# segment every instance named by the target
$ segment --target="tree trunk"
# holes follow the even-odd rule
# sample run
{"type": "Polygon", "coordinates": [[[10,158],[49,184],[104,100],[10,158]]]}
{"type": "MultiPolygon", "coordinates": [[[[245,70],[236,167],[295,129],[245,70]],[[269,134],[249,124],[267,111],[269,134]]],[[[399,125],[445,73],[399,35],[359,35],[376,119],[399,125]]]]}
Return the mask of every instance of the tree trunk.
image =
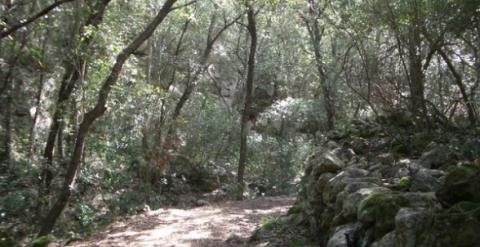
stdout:
{"type": "MultiPolygon", "coordinates": [[[[240,19],[242,15],[240,15],[229,22],[225,22],[224,26],[220,30],[214,34],[213,28],[216,20],[216,16],[214,15],[211,20],[209,29],[208,30],[206,46],[200,58],[199,63],[199,67],[187,81],[187,85],[179,100],[175,106],[175,108],[170,118],[170,124],[168,127],[167,134],[163,143],[167,143],[175,137],[176,133],[175,124],[176,126],[176,121],[180,115],[183,108],[195,90],[196,86],[198,83],[199,78],[207,68],[207,63],[214,46],[215,42],[219,39],[223,32],[226,30],[238,20],[240,19]]],[[[170,85],[174,83],[175,76],[174,78],[173,76],[170,85]]],[[[184,25],[184,32],[187,26],[188,25],[184,25]]],[[[179,48],[177,45],[177,52],[179,48]]],[[[182,32],[182,38],[183,36],[183,30],[182,32]]],[[[175,53],[178,55],[178,52],[175,53]]]]}
{"type": "Polygon", "coordinates": [[[417,4],[417,0],[410,0],[410,7],[413,12],[412,15],[412,22],[409,27],[408,36],[409,34],[408,45],[408,57],[409,75],[410,99],[411,112],[422,121],[420,122],[425,122],[427,118],[427,113],[426,104],[424,96],[424,92],[425,76],[422,67],[422,58],[421,35],[420,37],[421,29],[419,16],[419,7],[417,4]]]}
{"type": "MultiPolygon", "coordinates": [[[[41,110],[41,100],[44,87],[44,82],[45,76],[43,72],[42,71],[39,77],[39,84],[37,93],[36,98],[36,107],[35,112],[30,129],[29,155],[31,159],[32,158],[35,152],[35,138],[36,134],[35,130],[37,121],[41,110]]],[[[42,62],[45,58],[46,51],[47,45],[47,43],[50,31],[50,28],[47,27],[47,29],[45,32],[45,36],[42,42],[42,62]]]]}
{"type": "Polygon", "coordinates": [[[463,81],[462,74],[458,73],[450,59],[447,55],[442,49],[438,49],[438,51],[440,55],[443,59],[447,65],[454,78],[455,83],[458,87],[460,91],[461,96],[467,109],[467,112],[469,120],[471,126],[475,126],[477,122],[477,119],[475,106],[474,102],[470,98],[467,92],[466,87],[463,81]]]}
{"type": "Polygon", "coordinates": [[[6,96],[4,108],[4,130],[5,134],[4,134],[2,143],[3,151],[0,157],[0,164],[4,166],[0,170],[3,174],[9,170],[11,161],[11,153],[12,131],[11,125],[12,109],[12,95],[11,97],[12,92],[11,85],[14,83],[10,83],[6,91],[6,96]]]}
{"type": "Polygon", "coordinates": [[[83,120],[80,125],[76,138],[74,147],[65,177],[62,189],[59,196],[47,215],[42,225],[38,235],[43,236],[49,234],[52,230],[58,218],[66,206],[71,195],[77,172],[81,162],[85,141],[91,127],[96,120],[104,114],[107,109],[106,104],[109,95],[113,86],[118,79],[124,64],[127,60],[153,33],[157,27],[172,10],[172,6],[177,0],[166,0],[166,1],[157,15],[149,25],[117,56],[116,61],[109,75],[103,84],[99,92],[98,100],[95,106],[90,111],[86,113],[83,120]]]}
{"type": "Polygon", "coordinates": [[[255,55],[257,43],[257,35],[254,10],[252,6],[249,4],[247,13],[248,17],[248,29],[250,36],[250,48],[247,71],[247,75],[245,89],[245,98],[244,107],[241,118],[240,148],[237,178],[237,182],[239,183],[241,189],[238,196],[242,198],[243,192],[244,173],[247,161],[247,154],[248,148],[247,144],[248,130],[248,122],[250,118],[251,112],[253,86],[255,63],[255,55]]]}
{"type": "MultiPolygon", "coordinates": [[[[84,73],[81,68],[77,68],[75,64],[84,65],[86,62],[85,58],[76,56],[75,61],[66,63],[66,70],[62,79],[60,87],[55,111],[52,118],[52,122],[49,131],[46,145],[44,151],[43,156],[45,160],[45,166],[42,172],[41,183],[45,189],[47,194],[49,194],[51,182],[53,177],[52,173],[53,153],[55,145],[56,136],[59,131],[60,121],[62,121],[64,113],[67,107],[68,100],[73,92],[77,83],[84,73]]],[[[107,6],[111,0],[99,0],[95,8],[84,25],[82,29],[87,26],[97,27],[102,21],[107,6]]],[[[86,38],[81,42],[80,46],[83,51],[90,50],[91,38],[86,38]]]]}
{"type": "Polygon", "coordinates": [[[231,21],[226,23],[215,35],[213,32],[213,27],[215,23],[215,16],[213,16],[211,22],[208,33],[206,46],[200,58],[200,65],[198,69],[194,73],[192,77],[188,80],[187,86],[182,95],[180,99],[177,103],[174,111],[171,118],[173,122],[180,116],[182,108],[186,103],[191,95],[194,91],[200,76],[202,75],[206,68],[208,59],[209,59],[211,52],[215,43],[224,31],[226,30],[232,25],[239,19],[240,19],[241,15],[231,21]]]}
{"type": "MultiPolygon", "coordinates": [[[[12,115],[13,100],[12,96],[14,87],[14,73],[20,54],[17,54],[11,59],[8,70],[5,77],[3,78],[4,84],[0,92],[0,96],[5,97],[4,120],[4,129],[5,133],[2,141],[3,147],[3,151],[0,155],[0,166],[4,165],[0,168],[0,172],[7,172],[11,162],[11,153],[12,131],[11,121],[12,115]],[[5,96],[2,94],[5,93],[5,96]]],[[[18,49],[20,51],[25,47],[27,39],[27,35],[24,34],[20,42],[18,49]]],[[[17,45],[14,42],[12,49],[15,50],[17,45]]]]}
{"type": "Polygon", "coordinates": [[[324,30],[320,31],[319,27],[318,18],[322,13],[315,13],[318,11],[324,11],[322,10],[315,10],[315,3],[313,0],[309,0],[309,11],[311,20],[304,19],[309,33],[310,39],[314,52],[316,68],[318,72],[320,87],[322,88],[323,100],[324,107],[327,117],[327,128],[330,130],[335,127],[335,120],[336,116],[334,95],[333,94],[332,88],[328,85],[327,78],[323,64],[321,50],[320,46],[324,30]]]}

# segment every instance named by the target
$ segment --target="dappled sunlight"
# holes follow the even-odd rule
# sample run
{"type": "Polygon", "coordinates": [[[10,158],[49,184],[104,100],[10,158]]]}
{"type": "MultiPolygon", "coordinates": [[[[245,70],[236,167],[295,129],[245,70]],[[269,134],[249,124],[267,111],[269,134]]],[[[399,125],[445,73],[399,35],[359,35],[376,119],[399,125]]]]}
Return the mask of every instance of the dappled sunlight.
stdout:
{"type": "Polygon", "coordinates": [[[158,246],[166,247],[227,246],[241,246],[241,243],[230,244],[224,241],[235,235],[240,241],[246,241],[258,226],[260,221],[264,218],[277,216],[286,212],[295,200],[289,197],[267,197],[252,200],[224,202],[207,206],[190,209],[162,209],[134,216],[121,222],[114,223],[103,233],[93,236],[91,240],[81,243],[75,243],[71,246],[158,246]]]}

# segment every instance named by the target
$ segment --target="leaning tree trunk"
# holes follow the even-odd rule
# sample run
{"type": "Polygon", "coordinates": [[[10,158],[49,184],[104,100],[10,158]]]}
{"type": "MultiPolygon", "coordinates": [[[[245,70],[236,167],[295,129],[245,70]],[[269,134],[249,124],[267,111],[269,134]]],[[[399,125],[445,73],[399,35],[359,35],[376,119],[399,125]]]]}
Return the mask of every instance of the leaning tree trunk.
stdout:
{"type": "MultiPolygon", "coordinates": [[[[54,112],[48,135],[47,142],[43,154],[46,163],[42,173],[41,182],[47,195],[48,193],[49,195],[51,182],[53,178],[51,168],[53,161],[53,155],[57,133],[59,133],[60,122],[63,117],[69,99],[83,73],[82,68],[77,67],[79,65],[83,67],[87,61],[82,57],[77,57],[74,62],[67,63],[66,70],[62,79],[57,100],[55,112],[54,112]]],[[[82,28],[83,29],[88,26],[96,28],[99,26],[102,21],[107,6],[112,0],[99,0],[92,13],[82,28]]],[[[85,51],[89,49],[92,41],[91,37],[82,40],[80,44],[81,50],[85,51]]]]}
{"type": "Polygon", "coordinates": [[[96,120],[104,114],[107,109],[106,104],[107,100],[112,88],[118,79],[124,64],[127,60],[153,33],[158,26],[172,10],[172,6],[177,0],[166,0],[166,1],[156,16],[143,32],[138,35],[125,49],[120,52],[112,69],[110,74],[104,82],[99,92],[98,100],[95,106],[90,111],[86,113],[77,133],[74,147],[70,162],[67,169],[62,189],[57,200],[47,215],[42,225],[38,235],[45,236],[51,232],[58,218],[66,206],[72,193],[72,189],[78,169],[80,165],[83,153],[85,140],[89,132],[90,128],[96,120]]]}
{"type": "Polygon", "coordinates": [[[255,55],[257,43],[257,39],[256,26],[254,12],[253,7],[249,4],[247,13],[248,17],[248,29],[251,39],[250,49],[248,62],[246,83],[245,92],[245,98],[244,107],[241,118],[240,148],[238,170],[237,177],[237,181],[241,189],[237,196],[241,198],[243,194],[243,188],[244,174],[247,161],[247,154],[248,148],[247,144],[248,128],[248,122],[250,118],[251,113],[252,97],[254,74],[255,62],[255,55]]]}
{"type": "Polygon", "coordinates": [[[475,105],[473,101],[469,96],[467,92],[466,87],[463,81],[462,75],[458,72],[457,71],[451,60],[447,55],[442,49],[438,49],[438,51],[440,55],[446,63],[454,78],[455,83],[458,87],[460,91],[461,96],[467,109],[467,112],[469,120],[471,126],[475,126],[477,122],[477,119],[475,105]]]}

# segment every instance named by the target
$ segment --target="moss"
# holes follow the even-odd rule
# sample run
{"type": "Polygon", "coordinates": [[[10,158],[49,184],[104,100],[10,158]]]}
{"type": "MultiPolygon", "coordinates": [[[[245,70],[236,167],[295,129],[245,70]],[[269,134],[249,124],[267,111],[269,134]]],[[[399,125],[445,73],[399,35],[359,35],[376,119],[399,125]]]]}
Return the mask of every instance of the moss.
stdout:
{"type": "Polygon", "coordinates": [[[361,181],[377,184],[381,183],[380,182],[378,177],[365,177],[361,179],[363,180],[361,181]]]}
{"type": "Polygon", "coordinates": [[[52,235],[47,235],[36,238],[34,241],[33,240],[32,246],[37,247],[41,247],[48,246],[54,239],[52,235]]]}
{"type": "Polygon", "coordinates": [[[410,187],[412,183],[412,181],[410,177],[403,177],[397,182],[399,183],[394,184],[390,187],[392,190],[399,191],[407,191],[410,187]]]}
{"type": "Polygon", "coordinates": [[[302,209],[299,205],[295,205],[291,207],[288,211],[288,215],[295,214],[297,214],[301,212],[302,210],[302,209]]]}
{"type": "Polygon", "coordinates": [[[480,242],[480,235],[477,233],[480,232],[480,203],[464,202],[460,202],[448,209],[445,209],[437,213],[433,216],[424,232],[420,237],[420,246],[456,246],[460,247],[479,246],[480,242]]]}
{"type": "Polygon", "coordinates": [[[400,208],[409,206],[409,201],[400,194],[394,193],[377,193],[369,196],[363,200],[360,204],[357,214],[358,219],[364,223],[374,225],[374,231],[375,239],[380,239],[384,235],[390,231],[394,229],[395,217],[396,214],[400,208]]]}
{"type": "Polygon", "coordinates": [[[465,179],[476,174],[480,169],[476,166],[472,164],[463,164],[465,165],[457,166],[451,166],[447,168],[447,172],[448,174],[445,182],[448,184],[455,183],[465,179]]]}
{"type": "Polygon", "coordinates": [[[405,155],[409,153],[409,150],[407,146],[402,144],[397,144],[392,147],[392,151],[394,155],[399,156],[405,155]]]}
{"type": "Polygon", "coordinates": [[[408,187],[410,186],[412,182],[410,178],[408,177],[402,177],[399,182],[399,185],[403,187],[408,187]]]}
{"type": "Polygon", "coordinates": [[[480,188],[480,182],[478,178],[480,177],[479,170],[475,165],[467,164],[459,166],[453,166],[448,169],[448,173],[445,179],[444,185],[437,191],[436,196],[444,205],[449,206],[457,203],[458,202],[465,201],[480,202],[480,190],[477,188],[480,188]]]}
{"type": "Polygon", "coordinates": [[[456,204],[450,208],[446,210],[445,214],[471,214],[469,215],[476,217],[479,221],[480,219],[480,203],[471,202],[467,201],[463,201],[456,204]]]}
{"type": "Polygon", "coordinates": [[[292,241],[289,246],[292,247],[300,247],[305,246],[305,240],[299,239],[296,239],[292,240],[292,241]]]}
{"type": "Polygon", "coordinates": [[[261,227],[263,230],[268,231],[272,231],[275,227],[277,223],[275,218],[262,218],[260,221],[261,227]]]}

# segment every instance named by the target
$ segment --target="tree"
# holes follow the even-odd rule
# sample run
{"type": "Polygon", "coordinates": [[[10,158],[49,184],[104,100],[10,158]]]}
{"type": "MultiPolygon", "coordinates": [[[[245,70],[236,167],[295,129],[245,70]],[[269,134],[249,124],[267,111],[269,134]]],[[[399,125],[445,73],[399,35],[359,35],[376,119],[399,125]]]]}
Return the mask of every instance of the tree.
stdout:
{"type": "Polygon", "coordinates": [[[327,7],[326,2],[322,7],[314,0],[308,0],[308,17],[302,15],[309,34],[311,44],[313,48],[316,68],[318,73],[319,82],[322,90],[322,96],[325,110],[327,117],[327,129],[333,129],[335,125],[335,104],[334,93],[332,87],[328,81],[327,72],[324,65],[326,63],[323,61],[325,54],[322,54],[322,39],[325,32],[325,27],[320,27],[318,19],[322,17],[327,7]]]}
{"type": "Polygon", "coordinates": [[[167,0],[159,11],[157,15],[139,35],[124,49],[118,55],[115,63],[111,70],[110,74],[104,82],[99,92],[98,101],[90,111],[86,113],[83,120],[80,125],[78,132],[75,139],[75,145],[64,181],[62,189],[55,203],[47,215],[42,225],[38,235],[44,236],[50,233],[54,226],[56,221],[67,204],[72,192],[72,186],[75,181],[76,174],[81,162],[84,149],[85,140],[88,134],[90,128],[96,120],[104,114],[107,109],[106,104],[109,95],[121,72],[123,65],[132,54],[152,35],[155,30],[172,10],[177,9],[172,7],[176,0],[167,0]]]}
{"type": "MultiPolygon", "coordinates": [[[[79,82],[85,75],[85,69],[87,61],[87,54],[91,52],[92,35],[85,37],[80,34],[78,40],[71,42],[79,47],[78,53],[69,55],[74,59],[65,61],[65,72],[61,81],[55,111],[53,114],[52,121],[43,155],[46,163],[42,173],[41,184],[43,185],[46,195],[49,194],[51,182],[53,177],[52,171],[53,155],[55,144],[65,110],[69,99],[79,82]]],[[[98,0],[92,10],[90,15],[84,25],[80,29],[82,34],[86,28],[98,28],[102,21],[107,7],[111,0],[98,0]]],[[[75,50],[73,45],[71,50],[75,50]]]]}
{"type": "Polygon", "coordinates": [[[237,181],[241,189],[238,196],[241,197],[243,196],[243,189],[245,167],[247,163],[247,155],[248,147],[247,140],[249,129],[249,121],[252,121],[252,96],[254,79],[255,61],[255,57],[257,42],[257,34],[254,9],[251,3],[247,3],[247,16],[248,22],[247,27],[250,37],[250,45],[247,72],[247,76],[245,84],[245,96],[244,105],[241,117],[240,147],[239,156],[238,170],[237,175],[237,181]]]}

